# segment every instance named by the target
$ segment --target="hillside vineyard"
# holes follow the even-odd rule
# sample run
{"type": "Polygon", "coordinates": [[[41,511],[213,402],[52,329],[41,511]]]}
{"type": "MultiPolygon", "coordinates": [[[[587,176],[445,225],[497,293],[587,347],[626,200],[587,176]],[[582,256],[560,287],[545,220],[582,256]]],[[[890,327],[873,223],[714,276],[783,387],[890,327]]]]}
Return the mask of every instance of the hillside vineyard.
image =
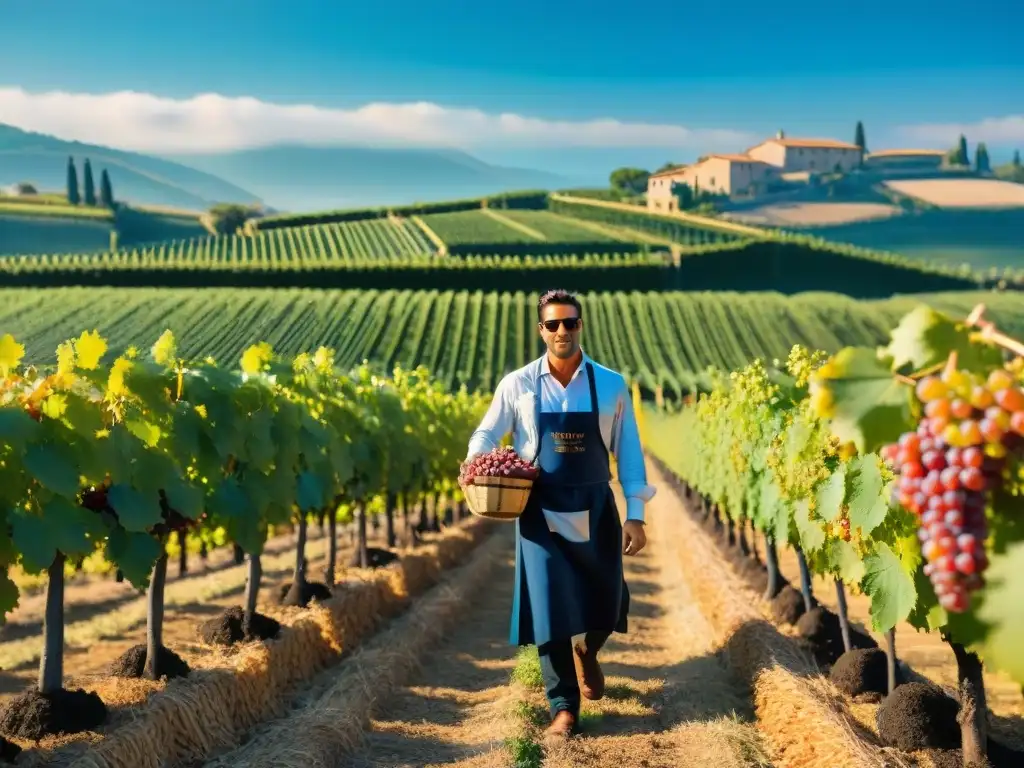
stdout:
{"type": "Polygon", "coordinates": [[[128,287],[320,287],[364,289],[504,290],[514,278],[517,290],[541,291],[571,275],[571,287],[578,291],[649,290],[776,290],[786,293],[814,290],[837,290],[858,298],[882,298],[894,294],[1019,285],[1020,276],[1010,270],[986,273],[923,262],[794,233],[752,227],[690,214],[652,214],[634,206],[559,196],[520,199],[517,205],[534,207],[488,207],[483,199],[392,210],[360,210],[250,221],[236,234],[159,242],[139,247],[87,253],[11,256],[0,259],[0,275],[6,284],[26,286],[101,285],[128,287]]]}

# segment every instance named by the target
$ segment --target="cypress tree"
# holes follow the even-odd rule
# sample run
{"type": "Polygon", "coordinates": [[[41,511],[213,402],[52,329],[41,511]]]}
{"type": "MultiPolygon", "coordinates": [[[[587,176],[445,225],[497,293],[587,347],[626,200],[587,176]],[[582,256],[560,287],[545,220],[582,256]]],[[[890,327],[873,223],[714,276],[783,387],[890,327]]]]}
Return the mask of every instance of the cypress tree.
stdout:
{"type": "Polygon", "coordinates": [[[960,164],[966,165],[970,165],[970,160],[968,147],[966,138],[962,133],[959,138],[958,151],[958,157],[960,164]]]}
{"type": "Polygon", "coordinates": [[[1021,159],[1020,152],[1019,150],[1015,150],[1013,158],[1013,166],[1017,168],[1021,167],[1022,164],[1021,159]]]}
{"type": "Polygon", "coordinates": [[[864,127],[861,121],[858,121],[856,125],[854,144],[860,148],[862,154],[867,151],[864,127]]]}
{"type": "Polygon", "coordinates": [[[67,199],[69,204],[74,205],[78,205],[81,200],[80,195],[76,168],[74,162],[73,157],[69,156],[67,170],[67,199]]]}
{"type": "Polygon", "coordinates": [[[975,155],[975,168],[978,173],[988,173],[991,169],[987,148],[984,142],[980,142],[977,147],[975,155]]]}
{"type": "Polygon", "coordinates": [[[87,157],[84,162],[84,201],[87,206],[96,206],[96,200],[95,185],[90,162],[87,157]]]}
{"type": "Polygon", "coordinates": [[[101,171],[100,192],[100,199],[102,207],[113,208],[114,202],[112,187],[107,170],[105,168],[101,171]]]}

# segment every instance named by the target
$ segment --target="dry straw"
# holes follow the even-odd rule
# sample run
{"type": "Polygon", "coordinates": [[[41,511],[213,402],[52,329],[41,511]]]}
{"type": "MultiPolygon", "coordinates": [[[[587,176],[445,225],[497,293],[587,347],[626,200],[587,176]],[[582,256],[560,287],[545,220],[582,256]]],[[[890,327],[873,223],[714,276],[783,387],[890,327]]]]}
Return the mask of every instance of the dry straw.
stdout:
{"type": "Polygon", "coordinates": [[[211,661],[184,679],[174,679],[156,693],[130,717],[118,716],[116,721],[125,723],[82,751],[83,741],[48,753],[38,751],[25,755],[24,766],[68,765],[74,768],[154,768],[201,760],[236,745],[247,731],[260,722],[286,714],[287,701],[297,685],[308,681],[378,628],[385,619],[401,613],[415,597],[437,582],[443,571],[464,558],[494,527],[479,519],[471,519],[464,524],[445,531],[434,541],[402,555],[396,562],[377,570],[348,570],[349,581],[336,587],[333,598],[304,610],[283,608],[274,614],[287,627],[278,639],[226,652],[211,651],[211,661]]]}

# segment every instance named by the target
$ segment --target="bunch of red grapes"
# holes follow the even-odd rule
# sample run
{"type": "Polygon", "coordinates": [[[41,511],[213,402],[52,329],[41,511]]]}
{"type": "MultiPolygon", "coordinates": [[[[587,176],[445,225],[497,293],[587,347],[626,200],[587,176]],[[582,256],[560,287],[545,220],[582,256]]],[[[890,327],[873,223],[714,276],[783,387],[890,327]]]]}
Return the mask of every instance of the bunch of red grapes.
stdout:
{"type": "Polygon", "coordinates": [[[984,585],[982,576],[989,562],[984,548],[988,533],[986,511],[989,491],[999,483],[1006,456],[1024,445],[1024,392],[1008,370],[995,369],[986,377],[966,371],[950,370],[938,376],[927,376],[917,383],[916,396],[924,405],[924,416],[915,432],[904,433],[896,444],[884,446],[882,456],[899,475],[899,484],[894,494],[901,505],[919,517],[918,535],[926,563],[924,568],[944,609],[960,614],[970,606],[970,594],[984,585]]]}
{"type": "Polygon", "coordinates": [[[513,448],[502,447],[485,454],[477,456],[463,467],[459,479],[461,484],[466,485],[471,484],[476,476],[507,477],[532,480],[536,479],[539,472],[538,468],[520,458],[513,448]]]}

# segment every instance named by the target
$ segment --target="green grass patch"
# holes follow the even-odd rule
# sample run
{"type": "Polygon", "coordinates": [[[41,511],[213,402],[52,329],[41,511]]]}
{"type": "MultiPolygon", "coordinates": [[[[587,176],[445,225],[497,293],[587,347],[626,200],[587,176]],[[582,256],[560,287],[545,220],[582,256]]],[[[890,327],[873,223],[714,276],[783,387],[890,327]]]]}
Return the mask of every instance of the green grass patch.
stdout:
{"type": "Polygon", "coordinates": [[[538,653],[535,646],[526,646],[519,649],[517,653],[517,662],[511,674],[511,680],[527,688],[543,688],[543,680],[538,653]]]}
{"type": "MultiPolygon", "coordinates": [[[[546,713],[545,709],[532,703],[527,697],[514,702],[510,715],[519,724],[518,733],[505,739],[504,744],[510,755],[512,768],[540,768],[543,760],[543,750],[536,738],[537,731],[544,725],[546,713]]],[[[517,650],[516,663],[510,675],[510,684],[522,686],[526,691],[535,691],[543,689],[543,678],[540,667],[539,657],[535,646],[525,646],[517,650]]]]}
{"type": "Polygon", "coordinates": [[[543,708],[532,704],[527,701],[523,700],[517,702],[513,710],[513,716],[520,721],[538,727],[545,725],[545,719],[546,713],[543,708]]]}
{"type": "Polygon", "coordinates": [[[581,710],[577,720],[578,727],[582,730],[595,726],[603,720],[604,713],[597,711],[593,711],[581,710]]]}
{"type": "Polygon", "coordinates": [[[512,768],[541,768],[543,757],[543,751],[541,745],[528,736],[518,736],[506,740],[506,747],[510,750],[512,761],[512,768]]]}

